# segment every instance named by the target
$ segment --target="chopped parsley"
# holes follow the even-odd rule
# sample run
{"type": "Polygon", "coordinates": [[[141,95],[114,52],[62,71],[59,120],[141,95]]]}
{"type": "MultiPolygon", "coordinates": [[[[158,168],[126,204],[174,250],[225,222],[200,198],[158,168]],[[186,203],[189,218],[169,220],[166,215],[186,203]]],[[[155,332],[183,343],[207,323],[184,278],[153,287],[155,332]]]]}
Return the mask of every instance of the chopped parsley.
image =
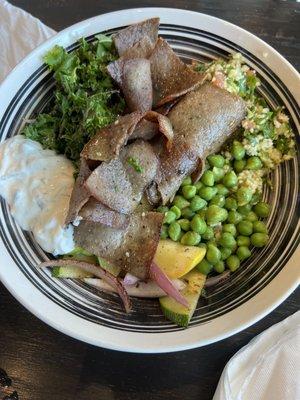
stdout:
{"type": "Polygon", "coordinates": [[[66,155],[70,159],[76,163],[79,159],[82,148],[99,129],[111,123],[123,112],[125,104],[108,73],[106,69],[107,64],[118,57],[111,38],[104,35],[97,35],[94,42],[88,43],[85,39],[81,39],[79,48],[69,53],[62,46],[54,46],[44,57],[44,61],[52,72],[56,83],[53,98],[43,112],[36,117],[35,121],[26,125],[22,133],[28,138],[40,142],[44,148],[51,149],[66,155]]]}
{"type": "Polygon", "coordinates": [[[143,167],[139,164],[138,160],[132,157],[129,157],[127,160],[128,164],[132,166],[135,170],[136,172],[141,173],[143,172],[143,167]]]}
{"type": "Polygon", "coordinates": [[[242,97],[246,101],[247,107],[247,115],[243,122],[240,131],[240,137],[248,156],[259,156],[266,170],[273,169],[280,163],[293,157],[295,153],[295,142],[294,135],[289,120],[282,107],[272,110],[266,101],[261,96],[257,90],[261,84],[259,79],[254,70],[252,70],[245,64],[241,54],[237,53],[231,56],[229,60],[219,59],[209,63],[202,63],[195,66],[196,70],[206,73],[209,80],[216,85],[242,97]]]}

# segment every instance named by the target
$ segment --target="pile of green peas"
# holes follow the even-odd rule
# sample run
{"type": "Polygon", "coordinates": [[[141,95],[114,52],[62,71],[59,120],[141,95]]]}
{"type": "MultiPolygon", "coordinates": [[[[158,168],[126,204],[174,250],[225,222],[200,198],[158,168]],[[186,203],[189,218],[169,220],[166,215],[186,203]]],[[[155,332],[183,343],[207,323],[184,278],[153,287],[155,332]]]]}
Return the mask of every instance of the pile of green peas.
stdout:
{"type": "Polygon", "coordinates": [[[198,270],[206,275],[212,272],[222,273],[226,268],[233,272],[238,269],[242,261],[250,257],[251,253],[250,246],[259,248],[265,246],[269,239],[266,224],[261,220],[269,215],[269,204],[259,201],[259,197],[246,186],[238,186],[238,174],[245,169],[258,169],[262,168],[261,160],[257,156],[245,158],[245,150],[240,142],[234,141],[231,147],[232,160],[225,159],[221,154],[210,155],[207,159],[206,169],[199,182],[193,184],[191,177],[186,177],[170,205],[158,207],[157,211],[164,213],[164,223],[161,235],[163,239],[169,238],[185,245],[204,247],[206,251],[206,256],[197,266],[198,270]]]}

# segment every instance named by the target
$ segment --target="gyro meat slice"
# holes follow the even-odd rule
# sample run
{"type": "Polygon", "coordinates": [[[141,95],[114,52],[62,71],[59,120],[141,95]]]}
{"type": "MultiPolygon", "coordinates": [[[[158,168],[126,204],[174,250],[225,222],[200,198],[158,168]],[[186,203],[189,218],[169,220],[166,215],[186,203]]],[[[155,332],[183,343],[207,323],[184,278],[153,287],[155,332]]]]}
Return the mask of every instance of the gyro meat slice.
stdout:
{"type": "Polygon", "coordinates": [[[158,125],[158,131],[162,133],[167,140],[167,147],[169,150],[171,146],[173,141],[174,135],[172,124],[169,118],[166,116],[154,111],[151,111],[147,112],[144,118],[149,121],[153,121],[151,122],[157,121],[158,125]]]}
{"type": "Polygon", "coordinates": [[[127,49],[122,55],[120,59],[125,60],[125,59],[142,58],[148,59],[150,56],[154,48],[154,44],[153,43],[149,37],[143,37],[142,39],[133,46],[127,49]]]}
{"type": "MultiPolygon", "coordinates": [[[[172,145],[171,149],[167,150],[164,148],[160,156],[160,168],[161,176],[158,176],[156,180],[158,190],[163,204],[166,204],[175,194],[185,177],[189,176],[197,167],[199,161],[199,157],[187,143],[183,142],[178,142],[172,145]]],[[[155,198],[153,191],[152,193],[152,198],[155,198]]],[[[159,197],[156,193],[156,200],[159,197]]]]}
{"type": "Polygon", "coordinates": [[[122,56],[126,51],[134,46],[146,37],[148,38],[154,48],[158,35],[159,22],[159,18],[153,18],[131,25],[128,27],[119,31],[117,34],[113,35],[114,44],[118,52],[119,56],[122,56]]]}
{"type": "Polygon", "coordinates": [[[173,127],[174,135],[174,142],[183,141],[193,148],[197,155],[203,159],[208,155],[219,150],[221,146],[231,135],[241,123],[246,113],[246,103],[238,96],[233,94],[210,83],[205,83],[198,89],[188,94],[177,103],[168,115],[173,127]]]}
{"type": "Polygon", "coordinates": [[[133,59],[120,59],[108,65],[107,69],[111,76],[118,84],[122,90],[127,105],[130,111],[139,111],[144,112],[152,109],[152,85],[150,65],[150,61],[144,58],[135,58],[133,59]]]}
{"type": "Polygon", "coordinates": [[[83,206],[79,213],[79,218],[86,221],[90,221],[103,224],[104,225],[116,228],[122,228],[128,226],[128,215],[122,214],[110,209],[101,203],[100,203],[95,199],[91,197],[87,203],[83,206]]]}
{"type": "Polygon", "coordinates": [[[90,194],[84,185],[85,182],[91,173],[91,171],[85,159],[81,157],[80,163],[79,172],[73,188],[70,200],[68,213],[65,221],[66,225],[74,221],[77,217],[79,212],[84,205],[90,198],[90,194]]]}
{"type": "Polygon", "coordinates": [[[205,83],[196,90],[185,95],[174,107],[168,115],[173,128],[174,137],[172,146],[167,152],[165,148],[160,154],[161,170],[161,175],[160,180],[157,180],[157,186],[164,204],[175,194],[184,178],[193,173],[194,182],[198,180],[202,174],[206,156],[219,150],[221,146],[231,135],[244,118],[246,110],[245,102],[241,98],[215,86],[209,83],[205,83]]]}
{"type": "Polygon", "coordinates": [[[164,217],[162,213],[150,212],[143,212],[145,213],[134,214],[130,216],[128,227],[121,229],[117,229],[93,222],[83,221],[74,229],[74,238],[76,245],[81,247],[94,254],[121,268],[124,273],[129,272],[141,279],[146,279],[149,275],[149,269],[155,254],[159,240],[162,223],[164,217]]]}
{"type": "Polygon", "coordinates": [[[133,132],[130,137],[131,140],[137,139],[150,140],[156,136],[159,132],[158,122],[156,121],[149,121],[144,118],[136,125],[136,126],[133,132]]]}
{"type": "Polygon", "coordinates": [[[153,51],[150,57],[152,82],[153,86],[153,103],[155,107],[158,107],[165,103],[170,102],[178,97],[183,95],[199,86],[205,80],[205,75],[198,72],[194,71],[178,57],[172,49],[164,39],[159,38],[153,51]]]}
{"type": "Polygon", "coordinates": [[[141,138],[145,140],[150,140],[158,134],[161,133],[163,134],[167,141],[167,147],[169,148],[172,143],[174,135],[172,125],[168,117],[157,112],[153,111],[148,111],[144,116],[144,117],[136,126],[130,138],[131,139],[137,138],[141,138]]]}
{"type": "Polygon", "coordinates": [[[152,182],[157,175],[159,168],[159,161],[150,143],[142,140],[137,140],[124,148],[120,153],[120,157],[109,162],[104,162],[94,170],[86,182],[86,187],[94,198],[111,209],[121,213],[128,214],[132,213],[138,205],[142,198],[146,187],[152,182]]]}
{"type": "Polygon", "coordinates": [[[86,159],[102,161],[109,161],[119,156],[120,151],[126,144],[137,124],[142,118],[143,114],[139,112],[135,112],[127,115],[121,116],[113,123],[99,130],[96,134],[84,147],[80,155],[86,159]]]}
{"type": "Polygon", "coordinates": [[[181,98],[177,98],[169,102],[165,103],[155,110],[157,112],[163,115],[167,116],[168,114],[174,106],[180,99],[181,98]]]}

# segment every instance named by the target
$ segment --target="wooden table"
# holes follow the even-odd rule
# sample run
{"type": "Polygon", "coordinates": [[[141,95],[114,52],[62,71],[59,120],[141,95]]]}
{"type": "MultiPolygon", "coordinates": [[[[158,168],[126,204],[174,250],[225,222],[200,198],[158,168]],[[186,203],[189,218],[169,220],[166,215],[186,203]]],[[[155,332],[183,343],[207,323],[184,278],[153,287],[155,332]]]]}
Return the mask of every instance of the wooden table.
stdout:
{"type": "MultiPolygon", "coordinates": [[[[23,308],[8,292],[0,283],[0,367],[5,369],[13,380],[14,386],[22,400],[99,400],[172,399],[211,400],[222,371],[226,363],[234,353],[251,340],[254,336],[298,310],[300,301],[300,289],[292,295],[282,305],[258,323],[233,337],[200,349],[164,355],[138,355],[109,351],[79,342],[51,329],[23,308]]],[[[262,1],[246,0],[216,1],[210,0],[194,1],[174,0],[141,2],[137,0],[126,1],[116,0],[105,1],[89,0],[15,0],[11,2],[30,12],[54,29],[59,30],[83,19],[99,14],[119,9],[142,6],[166,6],[188,9],[210,14],[232,22],[254,33],[280,51],[296,68],[300,69],[300,4],[293,1],[262,1]]]]}

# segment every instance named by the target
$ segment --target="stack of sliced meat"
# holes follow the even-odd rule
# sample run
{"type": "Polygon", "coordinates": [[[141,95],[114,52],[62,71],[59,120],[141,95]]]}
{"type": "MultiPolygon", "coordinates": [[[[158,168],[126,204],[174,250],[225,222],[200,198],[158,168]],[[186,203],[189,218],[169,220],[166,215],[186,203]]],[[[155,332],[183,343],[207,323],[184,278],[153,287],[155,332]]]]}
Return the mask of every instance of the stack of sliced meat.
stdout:
{"type": "Polygon", "coordinates": [[[114,42],[120,58],[108,66],[108,71],[123,93],[129,112],[110,125],[102,129],[87,143],[82,152],[80,169],[71,198],[67,223],[73,222],[75,226],[75,242],[79,246],[119,267],[123,273],[129,272],[141,279],[148,279],[149,269],[156,251],[164,215],[152,211],[153,207],[159,203],[167,203],[174,195],[185,177],[192,173],[196,181],[200,178],[205,160],[207,155],[218,150],[240,123],[245,114],[245,104],[240,98],[208,83],[204,83],[206,77],[181,61],[164,39],[158,37],[159,18],[155,18],[128,27],[114,36],[114,42]]]}

